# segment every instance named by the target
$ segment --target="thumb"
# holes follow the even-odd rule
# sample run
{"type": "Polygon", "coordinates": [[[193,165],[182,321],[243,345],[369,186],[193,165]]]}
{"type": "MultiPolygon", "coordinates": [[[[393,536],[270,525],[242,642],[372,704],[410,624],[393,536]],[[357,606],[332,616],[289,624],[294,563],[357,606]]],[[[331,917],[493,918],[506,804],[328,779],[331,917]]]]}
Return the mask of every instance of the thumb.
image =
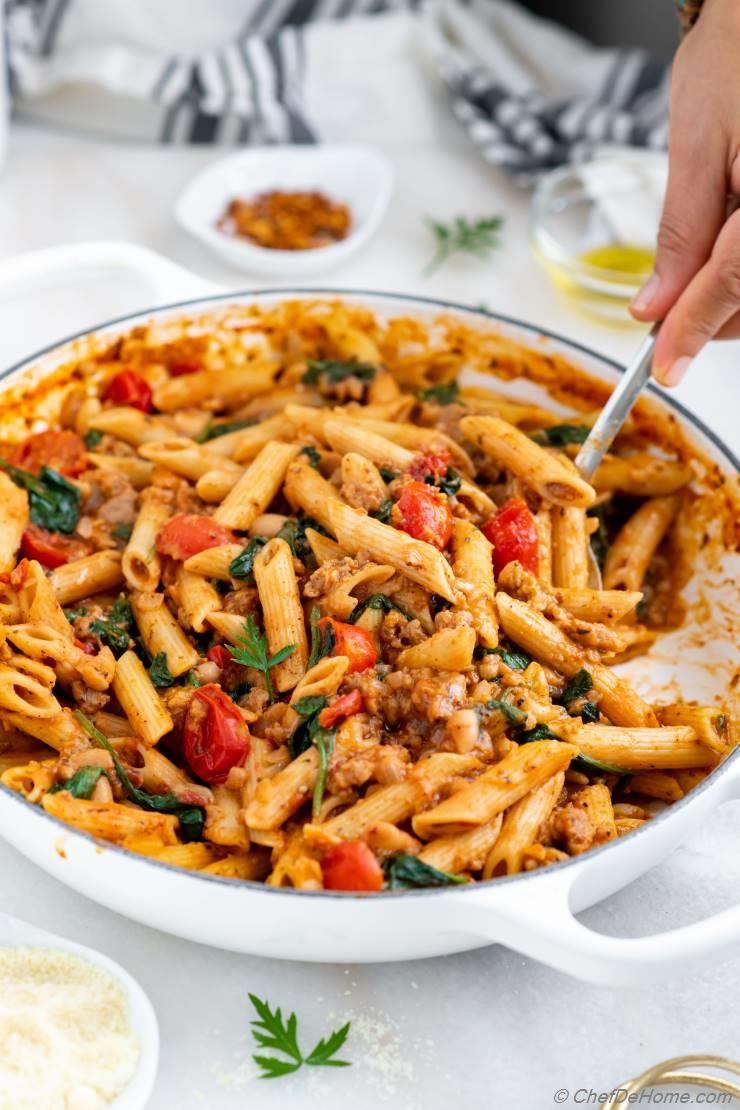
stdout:
{"type": "Polygon", "coordinates": [[[669,154],[669,177],[657,241],[656,259],[653,273],[633,300],[630,310],[634,317],[643,321],[657,321],[663,318],[710,256],[713,245],[724,221],[726,210],[727,184],[727,169],[722,147],[715,142],[713,151],[700,147],[694,138],[688,142],[683,138],[671,144],[669,154]]]}

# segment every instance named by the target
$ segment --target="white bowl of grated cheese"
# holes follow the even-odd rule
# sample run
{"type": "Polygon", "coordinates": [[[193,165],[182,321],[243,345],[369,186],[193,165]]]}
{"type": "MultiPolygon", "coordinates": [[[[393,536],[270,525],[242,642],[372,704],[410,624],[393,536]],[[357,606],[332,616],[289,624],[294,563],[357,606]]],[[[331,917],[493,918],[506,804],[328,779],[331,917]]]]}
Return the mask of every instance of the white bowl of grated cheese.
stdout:
{"type": "Polygon", "coordinates": [[[98,952],[0,913],[0,1041],[5,1048],[0,1059],[0,1110],[145,1110],[154,1085],[159,1055],[159,1028],[153,1008],[142,988],[122,967],[98,952]]]}

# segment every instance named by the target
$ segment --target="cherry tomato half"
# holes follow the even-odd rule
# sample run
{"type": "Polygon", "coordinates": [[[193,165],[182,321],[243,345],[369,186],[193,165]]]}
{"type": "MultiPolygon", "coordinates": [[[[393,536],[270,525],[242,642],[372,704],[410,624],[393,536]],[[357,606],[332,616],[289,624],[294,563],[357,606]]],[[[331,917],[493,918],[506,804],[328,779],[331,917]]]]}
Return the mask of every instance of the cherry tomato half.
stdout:
{"type": "Polygon", "coordinates": [[[183,751],[190,768],[201,779],[211,784],[224,783],[232,767],[241,766],[247,758],[250,748],[250,734],[242,715],[228,696],[215,684],[208,684],[194,691],[184,720],[183,731],[183,751]]]}
{"type": "Polygon", "coordinates": [[[446,496],[440,493],[433,487],[418,481],[411,481],[405,486],[396,506],[397,511],[395,525],[414,538],[424,541],[441,550],[446,547],[452,537],[452,512],[446,496]]]}
{"type": "Polygon", "coordinates": [[[84,442],[80,436],[69,430],[62,431],[46,431],[30,435],[16,448],[12,460],[13,464],[34,474],[39,474],[42,467],[49,467],[68,477],[77,477],[86,467],[84,442]]]}
{"type": "Polygon", "coordinates": [[[130,406],[146,413],[151,412],[153,408],[152,391],[146,380],[134,371],[130,370],[123,370],[118,373],[109,381],[104,393],[104,399],[111,401],[118,405],[130,406]]]}
{"type": "Polygon", "coordinates": [[[364,705],[363,696],[359,690],[354,690],[346,694],[342,695],[331,705],[323,709],[319,715],[319,723],[321,727],[331,728],[341,721],[355,714],[363,711],[364,705]]]}
{"type": "Polygon", "coordinates": [[[348,840],[332,846],[321,861],[321,866],[324,888],[331,890],[358,891],[376,892],[381,890],[383,885],[383,872],[371,850],[362,840],[348,840]]]}
{"type": "Polygon", "coordinates": [[[196,514],[178,514],[169,521],[157,538],[156,547],[159,554],[166,555],[178,560],[184,560],[202,551],[213,547],[235,542],[235,537],[231,531],[218,523],[210,517],[196,514]]]}
{"type": "Polygon", "coordinates": [[[362,671],[375,664],[377,660],[377,651],[373,637],[369,632],[354,625],[338,621],[333,618],[328,617],[322,619],[319,623],[319,627],[323,629],[327,624],[331,624],[335,637],[335,645],[331,655],[345,655],[349,661],[348,674],[362,671]]]}
{"type": "Polygon", "coordinates": [[[90,553],[88,545],[79,540],[71,539],[58,533],[45,530],[29,523],[24,532],[21,541],[21,551],[26,558],[37,560],[40,564],[49,569],[53,569],[76,559],[84,557],[90,553]]]}
{"type": "Polygon", "coordinates": [[[450,464],[451,455],[447,449],[440,449],[440,451],[417,455],[408,467],[407,472],[412,479],[423,482],[426,476],[444,476],[450,464]]]}
{"type": "Polygon", "coordinates": [[[230,653],[224,645],[214,645],[206,652],[206,658],[210,661],[215,663],[220,669],[224,669],[228,663],[232,662],[232,657],[230,653]]]}
{"type": "Polygon", "coordinates": [[[510,498],[482,527],[483,533],[493,545],[493,557],[494,571],[498,575],[508,563],[517,559],[525,569],[536,574],[538,569],[538,556],[539,542],[535,520],[526,503],[520,498],[510,498]]]}

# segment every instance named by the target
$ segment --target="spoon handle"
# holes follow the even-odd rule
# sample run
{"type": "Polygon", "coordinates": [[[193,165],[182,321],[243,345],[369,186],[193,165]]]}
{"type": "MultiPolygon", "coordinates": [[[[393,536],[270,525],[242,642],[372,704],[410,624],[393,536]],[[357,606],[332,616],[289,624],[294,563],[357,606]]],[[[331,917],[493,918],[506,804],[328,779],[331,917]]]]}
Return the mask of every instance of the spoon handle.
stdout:
{"type": "Polygon", "coordinates": [[[598,418],[575,458],[575,465],[583,478],[590,479],[624,423],[638,396],[649,379],[657,331],[657,325],[644,340],[598,418]]]}

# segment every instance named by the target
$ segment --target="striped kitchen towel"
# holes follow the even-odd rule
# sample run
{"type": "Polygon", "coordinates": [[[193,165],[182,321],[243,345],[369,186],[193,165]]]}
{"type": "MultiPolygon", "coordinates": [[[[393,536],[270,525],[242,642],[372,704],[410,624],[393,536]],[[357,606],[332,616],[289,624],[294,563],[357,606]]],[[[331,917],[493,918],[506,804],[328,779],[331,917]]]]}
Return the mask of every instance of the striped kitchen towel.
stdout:
{"type": "Polygon", "coordinates": [[[583,157],[596,145],[611,143],[658,147],[665,145],[667,126],[667,73],[638,50],[599,50],[555,24],[538,19],[510,0],[177,0],[5,0],[11,89],[17,117],[85,130],[105,137],[165,142],[248,144],[327,141],[370,141],[388,146],[433,143],[438,130],[440,76],[448,86],[455,115],[485,158],[522,181],[559,164],[583,157]]]}

